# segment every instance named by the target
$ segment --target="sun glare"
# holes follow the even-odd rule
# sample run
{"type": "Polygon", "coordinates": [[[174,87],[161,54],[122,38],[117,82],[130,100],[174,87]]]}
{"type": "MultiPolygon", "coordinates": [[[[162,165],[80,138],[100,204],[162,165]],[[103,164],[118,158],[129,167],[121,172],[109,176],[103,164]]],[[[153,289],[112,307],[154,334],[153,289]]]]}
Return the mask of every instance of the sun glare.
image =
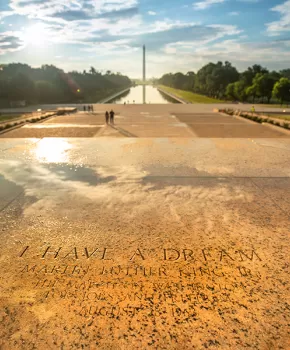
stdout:
{"type": "Polygon", "coordinates": [[[68,155],[67,151],[71,149],[72,147],[68,142],[61,139],[53,138],[49,138],[47,139],[43,139],[38,142],[36,148],[33,152],[38,160],[44,162],[67,162],[68,160],[68,155]]]}
{"type": "Polygon", "coordinates": [[[40,23],[39,23],[32,25],[24,29],[22,36],[23,40],[24,41],[26,45],[32,45],[40,47],[45,45],[47,36],[48,36],[48,31],[44,24],[40,23]]]}

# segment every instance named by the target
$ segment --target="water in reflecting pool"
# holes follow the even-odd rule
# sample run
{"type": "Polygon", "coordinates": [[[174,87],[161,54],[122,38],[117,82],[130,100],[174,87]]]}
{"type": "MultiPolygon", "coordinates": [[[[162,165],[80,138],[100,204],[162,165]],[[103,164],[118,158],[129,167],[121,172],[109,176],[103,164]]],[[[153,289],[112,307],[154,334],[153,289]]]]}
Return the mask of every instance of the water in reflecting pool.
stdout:
{"type": "Polygon", "coordinates": [[[175,103],[179,103],[179,102],[162,93],[155,87],[147,85],[148,86],[137,86],[132,88],[116,98],[108,102],[111,103],[122,104],[126,103],[133,104],[133,103],[140,104],[145,103],[152,104],[175,103]]]}

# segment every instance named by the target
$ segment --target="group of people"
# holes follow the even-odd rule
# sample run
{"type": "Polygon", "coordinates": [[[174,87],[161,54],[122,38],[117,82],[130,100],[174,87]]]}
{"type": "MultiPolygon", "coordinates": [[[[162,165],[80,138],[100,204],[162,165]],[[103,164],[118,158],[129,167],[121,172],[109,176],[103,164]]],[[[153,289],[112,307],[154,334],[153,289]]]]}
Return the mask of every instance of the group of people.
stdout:
{"type": "Polygon", "coordinates": [[[107,110],[105,114],[106,124],[114,124],[114,119],[115,113],[112,109],[109,113],[107,110]]]}
{"type": "Polygon", "coordinates": [[[94,109],[93,105],[90,105],[86,106],[84,104],[83,108],[84,112],[88,111],[89,112],[93,112],[94,110],[94,109]]]}

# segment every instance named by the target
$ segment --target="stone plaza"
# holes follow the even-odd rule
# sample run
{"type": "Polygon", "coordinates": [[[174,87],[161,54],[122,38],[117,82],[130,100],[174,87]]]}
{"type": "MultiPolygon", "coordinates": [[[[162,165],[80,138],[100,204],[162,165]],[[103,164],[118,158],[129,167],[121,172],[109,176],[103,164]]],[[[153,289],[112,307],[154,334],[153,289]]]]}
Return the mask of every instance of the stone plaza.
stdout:
{"type": "Polygon", "coordinates": [[[286,349],[290,348],[289,338],[290,174],[290,131],[269,125],[259,124],[237,117],[212,112],[215,106],[169,104],[165,105],[94,105],[94,113],[78,112],[74,114],[49,118],[41,123],[28,124],[0,135],[0,209],[1,213],[0,276],[0,349],[8,349],[286,349]],[[113,108],[116,112],[115,125],[105,125],[104,112],[113,108]]]}

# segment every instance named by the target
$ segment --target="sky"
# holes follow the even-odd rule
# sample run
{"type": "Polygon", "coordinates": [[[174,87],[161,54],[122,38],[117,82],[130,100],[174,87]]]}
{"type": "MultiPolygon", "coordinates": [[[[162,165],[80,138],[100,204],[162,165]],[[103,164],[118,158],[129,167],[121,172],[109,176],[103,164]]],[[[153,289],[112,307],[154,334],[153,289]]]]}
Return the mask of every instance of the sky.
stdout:
{"type": "Polygon", "coordinates": [[[147,77],[159,77],[166,73],[196,71],[208,62],[229,61],[241,71],[254,64],[260,64],[272,70],[290,68],[290,1],[269,0],[156,0],[0,0],[0,63],[22,62],[37,67],[46,64],[52,64],[67,71],[76,70],[80,71],[87,70],[92,66],[99,71],[105,72],[109,70],[127,75],[131,78],[140,78],[142,74],[142,45],[146,44],[147,77]]]}

